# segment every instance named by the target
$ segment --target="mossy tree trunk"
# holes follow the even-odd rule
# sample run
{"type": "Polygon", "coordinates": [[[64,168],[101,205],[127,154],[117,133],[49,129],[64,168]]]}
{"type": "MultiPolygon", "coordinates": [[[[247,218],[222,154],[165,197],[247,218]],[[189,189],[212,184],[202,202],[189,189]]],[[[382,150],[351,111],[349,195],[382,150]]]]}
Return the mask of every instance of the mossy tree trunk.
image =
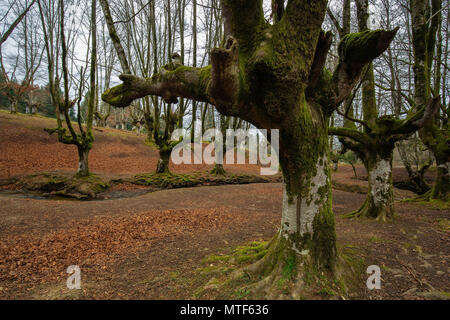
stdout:
{"type": "Polygon", "coordinates": [[[329,134],[339,136],[341,141],[345,147],[355,152],[363,162],[368,173],[369,192],[363,206],[358,210],[347,215],[349,217],[371,217],[383,221],[394,216],[393,203],[393,193],[392,166],[393,152],[396,142],[407,138],[420,128],[422,128],[428,119],[432,118],[439,108],[440,104],[439,98],[434,98],[425,106],[405,120],[398,120],[391,116],[377,117],[373,123],[363,122],[366,131],[342,127],[340,128],[329,128],[329,134]]]}
{"type": "Polygon", "coordinates": [[[161,174],[169,173],[170,172],[169,169],[170,160],[171,150],[169,150],[161,148],[159,151],[159,153],[160,157],[158,161],[156,173],[161,174]]]}
{"type": "Polygon", "coordinates": [[[430,199],[440,199],[445,201],[449,201],[450,197],[449,195],[450,191],[450,162],[447,156],[440,158],[436,158],[437,166],[437,177],[435,183],[430,191],[430,199]]]}
{"type": "Polygon", "coordinates": [[[44,130],[50,134],[58,133],[58,141],[64,144],[75,145],[78,151],[79,165],[77,176],[89,176],[88,157],[89,153],[93,146],[94,138],[92,131],[95,106],[96,86],[97,50],[96,7],[96,0],[92,0],[90,28],[91,38],[90,75],[90,83],[86,124],[86,129],[82,126],[81,117],[81,107],[80,103],[83,95],[84,85],[80,84],[78,88],[78,97],[74,100],[70,100],[69,95],[70,91],[69,84],[68,51],[65,32],[65,7],[62,0],[59,0],[58,8],[61,21],[59,22],[60,34],[60,42],[56,44],[61,47],[62,61],[62,74],[64,90],[62,97],[58,85],[58,76],[55,72],[55,61],[52,60],[51,47],[52,47],[44,21],[45,21],[42,8],[38,1],[40,14],[44,27],[43,26],[45,45],[49,68],[50,90],[52,101],[56,107],[57,121],[57,128],[49,129],[44,130]],[[69,114],[70,110],[78,103],[77,107],[78,111],[77,120],[79,132],[76,132],[73,125],[69,114]],[[62,124],[64,118],[67,128],[64,128],[62,124]]]}
{"type": "Polygon", "coordinates": [[[383,153],[370,152],[368,149],[363,156],[361,156],[366,170],[368,174],[368,183],[369,189],[364,203],[359,210],[347,214],[347,217],[364,217],[376,219],[376,220],[385,222],[389,218],[394,217],[394,199],[392,175],[392,170],[393,152],[394,148],[392,145],[388,146],[378,146],[378,148],[383,148],[383,153]]]}
{"type": "Polygon", "coordinates": [[[89,160],[88,162],[89,153],[90,149],[84,149],[80,147],[78,147],[79,164],[77,174],[77,176],[89,176],[90,172],[89,171],[89,160]]]}
{"type": "Polygon", "coordinates": [[[15,99],[12,99],[10,107],[10,113],[13,114],[17,114],[18,112],[18,106],[19,102],[17,98],[13,98],[15,99]]]}
{"type": "MultiPolygon", "coordinates": [[[[395,142],[405,139],[424,126],[427,121],[433,118],[439,107],[439,99],[433,99],[428,104],[424,103],[418,111],[405,120],[400,120],[392,116],[379,117],[375,92],[375,85],[373,64],[369,62],[362,80],[362,102],[363,120],[355,119],[350,104],[342,115],[345,117],[344,128],[331,128],[329,132],[334,135],[338,135],[344,147],[353,151],[362,159],[368,173],[369,192],[363,205],[359,210],[349,213],[347,217],[371,217],[383,221],[394,215],[393,200],[392,161],[395,142]],[[356,122],[362,125],[363,130],[359,131],[356,126],[356,122]]],[[[358,24],[361,35],[372,33],[368,28],[369,14],[369,0],[356,0],[358,19],[358,24]]],[[[348,37],[353,35],[348,35],[344,39],[348,37]]]]}
{"type": "Polygon", "coordinates": [[[260,129],[280,129],[280,144],[279,157],[284,179],[284,188],[282,222],[280,234],[271,246],[270,253],[259,264],[271,266],[264,270],[264,275],[278,273],[286,263],[285,258],[289,256],[301,264],[305,260],[316,270],[333,270],[336,262],[336,246],[334,216],[331,207],[331,188],[329,166],[328,121],[331,114],[350,94],[359,81],[363,68],[387,48],[397,31],[379,31],[353,35],[343,40],[339,46],[340,62],[333,75],[323,67],[331,44],[331,34],[321,30],[328,1],[317,1],[293,0],[289,1],[280,20],[272,26],[264,19],[262,1],[223,0],[222,5],[226,39],[224,47],[213,49],[211,53],[211,66],[199,68],[181,66],[172,71],[166,69],[147,80],[126,73],[119,77],[124,83],[106,91],[101,98],[115,107],[125,107],[133,100],[148,95],[162,96],[166,102],[175,103],[178,96],[212,104],[224,115],[238,117],[253,124],[260,129]]]}

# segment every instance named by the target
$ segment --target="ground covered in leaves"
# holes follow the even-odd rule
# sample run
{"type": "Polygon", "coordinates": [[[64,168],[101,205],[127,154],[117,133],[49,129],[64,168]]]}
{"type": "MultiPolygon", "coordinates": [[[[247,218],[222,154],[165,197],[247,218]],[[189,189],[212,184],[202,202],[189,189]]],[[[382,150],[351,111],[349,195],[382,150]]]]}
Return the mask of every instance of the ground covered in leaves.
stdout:
{"type": "MultiPolygon", "coordinates": [[[[234,285],[222,285],[232,272],[264,254],[264,245],[276,232],[280,224],[282,189],[280,183],[213,186],[153,191],[146,183],[134,184],[139,177],[152,180],[161,178],[142,172],[152,172],[156,166],[156,152],[143,143],[144,137],[102,128],[91,156],[91,164],[96,174],[116,181],[102,200],[86,201],[51,199],[20,193],[9,193],[7,184],[0,193],[0,299],[7,299],[245,299],[252,298],[244,280],[234,285]],[[67,269],[71,264],[81,267],[82,290],[66,289],[67,269]]],[[[359,207],[364,202],[365,174],[363,167],[357,167],[358,178],[353,177],[351,166],[342,166],[334,175],[333,209],[336,215],[336,230],[339,249],[352,255],[365,269],[371,265],[379,265],[382,272],[382,290],[369,291],[365,285],[368,275],[361,272],[360,287],[343,298],[352,299],[444,299],[449,297],[450,210],[401,200],[414,196],[411,192],[395,189],[397,215],[394,220],[384,224],[373,221],[343,219],[342,215],[359,207]]],[[[35,125],[48,119],[29,120],[0,113],[0,133],[5,139],[0,140],[1,178],[47,171],[67,173],[76,169],[76,153],[41,132],[46,123],[38,130],[35,125]]],[[[205,177],[208,168],[201,165],[197,168],[175,169],[175,181],[205,177]]],[[[256,174],[258,167],[227,168],[230,174],[256,174]]],[[[403,169],[395,168],[394,179],[401,179],[405,173],[403,169]]],[[[321,289],[316,295],[329,299],[330,292],[321,289]]]]}
{"type": "MultiPolygon", "coordinates": [[[[167,190],[124,199],[87,202],[27,199],[10,195],[0,195],[0,297],[8,299],[27,298],[61,299],[74,298],[100,299],[131,298],[135,299],[224,298],[240,299],[251,298],[248,291],[239,287],[218,288],[217,281],[222,281],[234,270],[257,258],[257,251],[243,252],[231,259],[236,252],[256,241],[269,241],[278,228],[281,210],[281,185],[277,183],[260,184],[217,186],[167,190]],[[77,292],[66,289],[66,268],[70,265],[79,265],[82,271],[82,289],[77,292]]],[[[382,289],[374,291],[365,290],[366,274],[361,274],[361,289],[345,298],[378,299],[431,299],[448,297],[450,247],[449,212],[417,204],[396,202],[397,216],[393,222],[382,224],[373,221],[342,219],[341,214],[359,207],[365,196],[336,190],[333,199],[339,248],[350,251],[361,259],[364,266],[379,265],[382,270],[382,289]]]]}

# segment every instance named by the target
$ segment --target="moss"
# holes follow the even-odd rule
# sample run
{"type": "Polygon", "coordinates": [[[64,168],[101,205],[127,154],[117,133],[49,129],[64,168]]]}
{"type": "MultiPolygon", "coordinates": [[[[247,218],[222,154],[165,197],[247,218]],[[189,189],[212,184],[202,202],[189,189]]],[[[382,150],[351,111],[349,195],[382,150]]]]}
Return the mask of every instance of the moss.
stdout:
{"type": "Polygon", "coordinates": [[[345,36],[341,41],[338,48],[339,54],[340,57],[344,57],[346,62],[349,64],[356,63],[360,63],[366,61],[371,60],[377,57],[378,53],[377,47],[378,45],[378,39],[379,35],[386,31],[383,30],[368,30],[357,33],[352,33],[345,36]]]}
{"type": "Polygon", "coordinates": [[[426,193],[425,195],[416,197],[415,198],[405,199],[401,200],[401,202],[407,202],[425,206],[430,207],[437,210],[446,210],[450,209],[450,201],[446,201],[438,199],[428,199],[426,193]]]}
{"type": "Polygon", "coordinates": [[[75,198],[81,200],[86,200],[94,198],[100,193],[105,191],[111,186],[99,177],[95,175],[84,176],[65,177],[44,173],[22,177],[18,182],[18,186],[25,190],[41,192],[50,196],[56,196],[70,198],[75,198]]]}

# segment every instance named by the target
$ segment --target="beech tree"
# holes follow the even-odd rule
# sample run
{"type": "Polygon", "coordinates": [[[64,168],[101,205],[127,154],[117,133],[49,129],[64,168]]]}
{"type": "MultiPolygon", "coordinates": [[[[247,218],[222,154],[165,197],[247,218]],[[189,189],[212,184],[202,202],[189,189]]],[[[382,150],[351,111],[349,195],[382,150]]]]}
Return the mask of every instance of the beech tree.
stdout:
{"type": "Polygon", "coordinates": [[[222,115],[238,117],[262,129],[280,129],[280,144],[279,157],[284,179],[281,230],[271,242],[267,255],[250,269],[263,277],[263,286],[268,289],[281,277],[283,268],[294,260],[298,276],[302,276],[307,267],[332,273],[336,266],[337,259],[334,217],[331,206],[331,189],[329,163],[328,118],[352,92],[367,64],[377,57],[388,47],[397,32],[380,30],[351,34],[343,38],[339,46],[339,64],[332,73],[324,68],[332,37],[331,33],[322,31],[328,1],[288,0],[286,7],[283,0],[277,0],[274,24],[269,24],[264,18],[262,0],[222,0],[221,4],[224,24],[224,46],[211,50],[211,65],[202,68],[183,66],[157,73],[147,79],[124,73],[120,77],[123,83],[104,92],[101,99],[117,108],[126,107],[136,99],[151,95],[162,97],[167,103],[176,103],[180,97],[213,104],[222,115]]]}
{"type": "MultiPolygon", "coordinates": [[[[342,128],[329,128],[329,134],[337,135],[344,138],[340,140],[345,147],[355,152],[362,161],[368,173],[369,190],[365,201],[360,209],[350,213],[347,217],[362,216],[375,218],[378,220],[385,221],[394,215],[394,199],[392,175],[392,169],[393,153],[396,142],[407,138],[419,129],[424,127],[428,120],[432,119],[439,108],[440,102],[439,98],[427,101],[420,105],[417,112],[411,114],[405,119],[401,120],[392,115],[379,117],[378,108],[375,93],[375,83],[373,66],[371,62],[366,68],[362,81],[362,101],[363,121],[353,118],[352,112],[344,111],[343,115],[346,119],[346,126],[342,128]],[[357,129],[355,122],[359,123],[362,127],[361,131],[357,129]]],[[[368,26],[369,14],[368,10],[369,4],[368,0],[356,0],[358,16],[358,26],[361,34],[370,33],[368,26]]]]}
{"type": "MultiPolygon", "coordinates": [[[[410,9],[412,24],[412,43],[414,55],[414,104],[416,108],[420,106],[431,98],[433,92],[436,96],[439,92],[440,78],[440,63],[438,56],[435,78],[435,84],[433,89],[432,75],[433,60],[435,56],[441,54],[436,48],[436,36],[441,26],[442,2],[439,0],[410,0],[410,9]]],[[[431,150],[436,160],[437,168],[437,174],[436,181],[431,190],[424,195],[427,200],[440,199],[445,201],[449,199],[450,185],[450,128],[448,120],[450,116],[450,107],[443,104],[440,112],[426,122],[424,127],[419,132],[420,137],[425,145],[431,150]]],[[[440,43],[438,47],[442,47],[440,43]]]]}
{"type": "Polygon", "coordinates": [[[90,63],[90,77],[87,118],[86,121],[86,128],[82,127],[81,116],[81,107],[80,103],[84,88],[84,73],[81,69],[81,78],[77,93],[78,97],[72,100],[70,98],[68,56],[69,55],[65,30],[65,6],[62,0],[59,0],[56,9],[53,4],[43,3],[38,0],[40,16],[43,28],[48,63],[49,77],[49,85],[53,103],[57,111],[57,128],[45,129],[49,134],[57,133],[59,142],[77,147],[79,162],[77,176],[82,177],[90,176],[88,157],[94,141],[94,137],[92,132],[94,115],[96,79],[97,53],[96,0],[91,0],[90,32],[91,34],[90,63]],[[53,43],[54,40],[52,27],[45,24],[53,14],[51,10],[59,11],[59,33],[57,43],[53,43]],[[55,47],[57,47],[57,52],[61,51],[61,61],[63,85],[64,90],[62,94],[60,93],[59,82],[59,78],[57,65],[58,59],[55,53],[55,47]],[[71,121],[70,112],[77,105],[78,112],[77,119],[79,132],[76,131],[71,121]],[[63,126],[61,115],[63,115],[66,127],[63,126]]]}

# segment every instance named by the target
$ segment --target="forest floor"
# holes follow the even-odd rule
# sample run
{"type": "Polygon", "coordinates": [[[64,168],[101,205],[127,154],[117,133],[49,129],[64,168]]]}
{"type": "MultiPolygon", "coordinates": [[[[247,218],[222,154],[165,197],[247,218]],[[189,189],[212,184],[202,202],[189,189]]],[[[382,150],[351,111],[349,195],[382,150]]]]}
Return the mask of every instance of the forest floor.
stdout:
{"type": "MultiPolygon", "coordinates": [[[[90,201],[50,200],[19,193],[0,192],[0,299],[163,299],[222,298],[241,299],[252,298],[247,291],[217,289],[210,281],[217,272],[231,272],[220,268],[220,261],[211,257],[230,255],[238,247],[252,242],[270,240],[280,226],[282,191],[280,182],[242,185],[207,186],[139,193],[132,197],[90,201]],[[69,265],[78,265],[81,270],[82,290],[66,289],[67,269],[69,265]]],[[[396,189],[396,218],[386,224],[363,219],[348,220],[341,217],[345,213],[356,209],[364,202],[365,194],[343,191],[356,184],[362,190],[367,187],[364,168],[357,166],[358,179],[354,178],[351,166],[342,165],[332,179],[338,182],[333,192],[333,208],[336,215],[336,230],[338,246],[341,250],[349,250],[362,259],[364,266],[377,265],[381,267],[382,277],[381,290],[369,291],[364,284],[369,275],[361,274],[361,287],[348,295],[349,299],[428,299],[449,298],[450,284],[450,236],[449,211],[421,204],[400,201],[414,196],[412,192],[396,189]]],[[[76,170],[76,151],[73,147],[61,145],[41,129],[52,124],[51,120],[25,116],[13,116],[0,112],[0,179],[13,176],[45,171],[67,173],[76,170]]],[[[150,172],[156,168],[157,152],[144,144],[144,137],[111,129],[102,129],[96,132],[96,141],[90,160],[93,172],[112,177],[128,177],[137,173],[150,172]]],[[[256,166],[228,166],[227,171],[256,174],[260,169],[256,166]]],[[[183,168],[172,167],[175,172],[192,172],[206,170],[208,166],[201,165],[183,168]]],[[[402,168],[394,168],[394,179],[404,179],[407,172],[402,168]]],[[[128,184],[125,188],[136,190],[143,187],[128,184]]],[[[433,180],[433,171],[426,178],[433,180]]]]}

